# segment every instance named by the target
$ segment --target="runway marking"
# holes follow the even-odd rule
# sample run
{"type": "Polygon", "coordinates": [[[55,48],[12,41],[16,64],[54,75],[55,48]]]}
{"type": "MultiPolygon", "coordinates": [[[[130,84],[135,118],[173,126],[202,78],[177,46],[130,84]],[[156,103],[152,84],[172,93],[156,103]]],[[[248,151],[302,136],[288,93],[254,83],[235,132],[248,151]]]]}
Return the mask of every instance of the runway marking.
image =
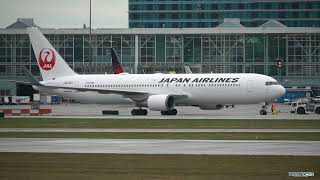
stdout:
{"type": "Polygon", "coordinates": [[[124,154],[190,154],[223,155],[286,155],[309,156],[320,156],[320,141],[273,141],[229,140],[168,140],[146,139],[83,139],[61,138],[0,138],[0,152],[24,152],[75,153],[101,153],[124,154]]]}
{"type": "Polygon", "coordinates": [[[130,129],[108,128],[0,128],[0,132],[120,132],[172,132],[195,132],[193,133],[202,132],[208,132],[206,133],[213,132],[311,132],[320,132],[320,129],[224,129],[226,128],[220,129],[138,129],[134,128],[130,129]]]}

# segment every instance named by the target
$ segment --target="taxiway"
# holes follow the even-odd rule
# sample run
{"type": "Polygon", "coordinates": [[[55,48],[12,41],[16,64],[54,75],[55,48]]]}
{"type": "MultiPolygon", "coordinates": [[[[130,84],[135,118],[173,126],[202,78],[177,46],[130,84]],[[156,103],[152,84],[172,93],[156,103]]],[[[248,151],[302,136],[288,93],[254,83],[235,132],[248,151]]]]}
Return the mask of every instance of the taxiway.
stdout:
{"type": "Polygon", "coordinates": [[[147,128],[141,129],[135,129],[127,128],[129,129],[101,128],[0,128],[0,132],[113,132],[117,133],[134,132],[141,133],[146,132],[144,133],[155,132],[170,132],[177,133],[175,132],[192,133],[207,133],[214,132],[212,133],[219,132],[251,132],[255,133],[262,132],[262,133],[269,132],[276,132],[274,133],[283,132],[309,132],[307,133],[316,132],[320,132],[320,129],[145,129],[147,128]]]}
{"type": "Polygon", "coordinates": [[[229,140],[177,140],[135,139],[75,139],[61,138],[57,139],[53,138],[0,138],[0,152],[27,152],[50,153],[101,153],[124,154],[190,154],[221,155],[286,155],[309,156],[320,156],[320,141],[273,141],[229,140]]]}
{"type": "MultiPolygon", "coordinates": [[[[47,108],[52,109],[52,113],[47,117],[54,118],[83,118],[124,119],[298,119],[302,120],[307,119],[320,120],[320,115],[311,113],[304,115],[300,115],[289,113],[290,105],[278,104],[278,110],[281,112],[276,115],[272,115],[270,112],[268,115],[262,116],[259,113],[261,108],[259,104],[247,105],[236,105],[235,108],[224,108],[220,110],[202,110],[196,107],[177,107],[178,113],[176,116],[162,116],[159,111],[148,111],[148,116],[133,116],[129,113],[135,107],[126,105],[111,105],[89,104],[67,103],[56,105],[41,105],[41,108],[47,108]],[[119,111],[119,115],[102,115],[102,110],[115,110],[119,111]]],[[[8,109],[30,108],[30,106],[26,105],[20,105],[16,106],[2,106],[1,109],[10,108],[8,109]]]]}

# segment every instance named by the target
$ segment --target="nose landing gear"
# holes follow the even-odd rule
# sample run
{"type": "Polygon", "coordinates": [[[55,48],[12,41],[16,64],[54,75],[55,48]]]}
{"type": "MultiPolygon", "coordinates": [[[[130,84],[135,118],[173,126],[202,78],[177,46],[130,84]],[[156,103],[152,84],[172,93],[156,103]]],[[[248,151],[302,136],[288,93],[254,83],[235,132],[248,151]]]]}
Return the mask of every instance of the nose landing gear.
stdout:
{"type": "Polygon", "coordinates": [[[261,105],[260,115],[267,115],[267,113],[268,103],[265,103],[261,105]]]}
{"type": "Polygon", "coordinates": [[[261,109],[263,110],[260,110],[260,115],[267,115],[267,111],[265,109],[261,109]]]}

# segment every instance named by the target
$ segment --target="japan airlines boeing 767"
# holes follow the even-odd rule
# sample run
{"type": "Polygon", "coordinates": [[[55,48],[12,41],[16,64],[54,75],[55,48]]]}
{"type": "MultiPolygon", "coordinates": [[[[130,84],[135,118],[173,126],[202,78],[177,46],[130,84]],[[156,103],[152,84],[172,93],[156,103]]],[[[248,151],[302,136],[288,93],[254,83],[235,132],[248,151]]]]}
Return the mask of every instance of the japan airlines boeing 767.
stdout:
{"type": "Polygon", "coordinates": [[[202,109],[209,110],[214,110],[222,108],[224,104],[251,104],[256,103],[269,102],[281,96],[285,93],[285,88],[277,83],[277,81],[271,77],[258,74],[120,74],[116,75],[112,74],[81,75],[74,72],[54,48],[37,28],[33,27],[27,29],[43,80],[43,81],[34,83],[33,87],[38,91],[70,98],[83,102],[111,104],[133,104],[139,108],[131,110],[132,115],[147,115],[147,110],[142,108],[160,111],[164,115],[174,115],[178,113],[174,106],[196,106],[202,109]]]}

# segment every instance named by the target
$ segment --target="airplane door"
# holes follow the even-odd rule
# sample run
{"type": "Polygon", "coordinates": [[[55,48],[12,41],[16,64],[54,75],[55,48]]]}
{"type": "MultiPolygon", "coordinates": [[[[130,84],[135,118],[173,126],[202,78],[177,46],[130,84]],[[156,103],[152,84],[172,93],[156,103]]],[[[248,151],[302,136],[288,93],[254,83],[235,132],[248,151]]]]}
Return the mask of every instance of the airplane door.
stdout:
{"type": "Polygon", "coordinates": [[[253,93],[255,90],[254,81],[252,80],[248,80],[247,83],[247,92],[249,93],[253,93]]]}
{"type": "Polygon", "coordinates": [[[264,97],[265,96],[265,92],[266,92],[263,85],[256,80],[257,81],[251,80],[249,79],[247,83],[247,91],[249,99],[252,98],[250,99],[255,99],[260,97],[264,97]]]}
{"type": "Polygon", "coordinates": [[[73,84],[76,88],[80,88],[80,82],[78,81],[74,81],[73,84]]]}

